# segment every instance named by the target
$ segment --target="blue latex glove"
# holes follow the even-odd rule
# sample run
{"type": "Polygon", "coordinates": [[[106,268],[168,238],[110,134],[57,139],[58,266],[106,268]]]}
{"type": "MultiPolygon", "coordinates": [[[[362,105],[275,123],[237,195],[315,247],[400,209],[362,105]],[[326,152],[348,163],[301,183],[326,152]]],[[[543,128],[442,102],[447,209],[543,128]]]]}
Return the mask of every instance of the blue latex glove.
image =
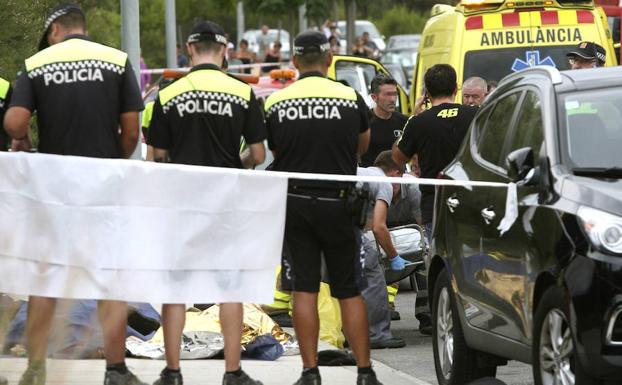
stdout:
{"type": "Polygon", "coordinates": [[[404,270],[406,264],[410,263],[404,259],[398,254],[393,258],[390,261],[391,265],[391,269],[395,271],[399,271],[404,270]]]}

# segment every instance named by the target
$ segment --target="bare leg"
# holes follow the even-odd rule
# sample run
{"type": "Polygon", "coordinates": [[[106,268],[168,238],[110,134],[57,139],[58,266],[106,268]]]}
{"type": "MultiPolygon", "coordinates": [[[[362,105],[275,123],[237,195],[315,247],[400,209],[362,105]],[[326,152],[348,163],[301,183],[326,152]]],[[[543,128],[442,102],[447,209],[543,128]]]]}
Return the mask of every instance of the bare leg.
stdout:
{"type": "Polygon", "coordinates": [[[56,303],[56,298],[32,296],[29,297],[27,321],[26,330],[28,354],[30,362],[43,362],[47,355],[47,348],[50,331],[56,303]]]}
{"type": "Polygon", "coordinates": [[[369,328],[366,307],[363,299],[361,295],[351,298],[339,300],[341,311],[344,330],[356,359],[358,367],[367,367],[371,366],[369,340],[369,328]]]}
{"type": "Polygon", "coordinates": [[[293,292],[293,317],[295,333],[298,340],[304,368],[312,368],[317,367],[317,356],[319,332],[319,317],[317,307],[318,293],[302,292],[293,292]]]}
{"type": "Polygon", "coordinates": [[[168,369],[177,370],[180,368],[180,354],[181,338],[186,318],[185,313],[185,305],[181,304],[164,304],[162,307],[162,323],[164,334],[164,339],[167,367],[168,369]]]}
{"type": "Polygon", "coordinates": [[[125,361],[125,347],[128,307],[126,302],[102,300],[98,302],[98,311],[99,319],[102,329],[103,335],[105,356],[107,365],[117,364],[125,361]]]}
{"type": "Polygon", "coordinates": [[[243,316],[243,305],[240,303],[222,303],[220,306],[220,321],[225,343],[224,351],[225,359],[225,370],[229,372],[238,370],[240,367],[241,345],[241,339],[243,316]]]}

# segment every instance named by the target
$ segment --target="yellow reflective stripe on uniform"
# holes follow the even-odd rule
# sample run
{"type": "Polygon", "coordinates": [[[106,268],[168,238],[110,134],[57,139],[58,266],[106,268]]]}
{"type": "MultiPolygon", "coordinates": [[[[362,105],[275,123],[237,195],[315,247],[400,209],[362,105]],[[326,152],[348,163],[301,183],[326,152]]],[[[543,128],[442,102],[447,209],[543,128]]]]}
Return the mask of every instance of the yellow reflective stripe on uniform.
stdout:
{"type": "Polygon", "coordinates": [[[184,93],[196,90],[200,91],[224,93],[233,95],[239,97],[248,102],[251,97],[251,87],[247,84],[233,78],[218,70],[205,69],[191,72],[183,78],[175,82],[167,87],[159,93],[160,103],[164,105],[177,96],[184,93]]]}
{"type": "Polygon", "coordinates": [[[145,108],[142,115],[142,119],[141,126],[145,128],[149,128],[152,119],[155,101],[149,101],[145,106],[145,108]]]}
{"type": "Polygon", "coordinates": [[[74,38],[52,46],[25,60],[26,66],[26,70],[29,72],[35,69],[49,64],[61,62],[72,62],[90,60],[97,60],[124,67],[127,60],[127,54],[121,51],[101,44],[78,38],[74,38]]]}
{"type": "Polygon", "coordinates": [[[314,76],[299,80],[286,88],[276,92],[269,96],[265,103],[265,111],[268,111],[271,107],[280,102],[291,99],[314,98],[332,98],[349,100],[353,101],[357,100],[356,92],[352,88],[335,81],[320,77],[314,76]]]}
{"type": "Polygon", "coordinates": [[[10,83],[6,80],[2,78],[0,78],[0,99],[6,99],[10,87],[10,83]]]}

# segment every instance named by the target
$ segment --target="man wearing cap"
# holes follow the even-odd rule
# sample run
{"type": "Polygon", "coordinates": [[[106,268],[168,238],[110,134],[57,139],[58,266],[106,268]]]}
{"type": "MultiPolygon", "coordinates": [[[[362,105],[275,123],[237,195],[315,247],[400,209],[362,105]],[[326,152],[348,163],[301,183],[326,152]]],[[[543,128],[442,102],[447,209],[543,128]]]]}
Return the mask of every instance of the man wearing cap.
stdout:
{"type": "MultiPolygon", "coordinates": [[[[33,112],[37,111],[39,134],[39,151],[43,153],[104,158],[129,158],[135,149],[139,133],[138,115],[143,108],[139,87],[126,53],[91,41],[86,35],[86,19],[78,5],[62,4],[53,9],[45,24],[45,32],[40,42],[38,53],[25,60],[25,67],[18,78],[4,122],[6,130],[13,140],[12,144],[13,150],[26,150],[30,148],[28,133],[29,123],[33,112]]],[[[99,301],[99,316],[102,327],[107,368],[104,381],[106,385],[143,385],[125,366],[125,345],[127,314],[127,303],[115,301],[99,301]]],[[[30,297],[26,330],[29,365],[21,380],[19,385],[43,385],[45,381],[45,362],[50,326],[56,302],[54,298],[30,297]]]]}
{"type": "MultiPolygon", "coordinates": [[[[11,84],[6,80],[0,77],[0,127],[0,146],[0,151],[7,151],[9,144],[9,138],[6,132],[3,128],[2,124],[6,110],[9,104],[11,92],[11,84]]],[[[0,379],[0,385],[3,383],[0,379]]]]}
{"type": "Polygon", "coordinates": [[[606,52],[604,48],[597,43],[584,41],[580,43],[573,49],[566,54],[568,58],[571,69],[583,69],[601,67],[605,65],[606,59],[606,52]]]}
{"type": "MultiPolygon", "coordinates": [[[[223,28],[214,22],[199,22],[193,29],[187,41],[187,49],[193,66],[189,74],[160,91],[155,101],[148,139],[148,144],[154,147],[154,161],[217,167],[240,168],[251,168],[264,161],[266,131],[261,107],[250,86],[228,75],[221,70],[225,57],[227,42],[223,28]],[[251,149],[242,160],[239,153],[241,136],[251,149]]],[[[243,308],[241,303],[221,303],[220,308],[220,321],[225,343],[225,360],[226,372],[223,379],[223,385],[262,385],[242,371],[240,364],[241,339],[243,308]]],[[[182,385],[179,362],[181,338],[185,320],[185,306],[181,304],[165,304],[162,312],[167,365],[155,385],[182,385]]]]}
{"type": "MultiPolygon", "coordinates": [[[[282,287],[293,292],[294,302],[293,314],[295,331],[298,338],[303,364],[303,373],[295,385],[319,385],[321,380],[317,365],[317,346],[319,327],[317,307],[322,255],[325,261],[331,285],[331,295],[339,300],[344,329],[357,361],[358,371],[357,385],[379,384],[371,367],[367,316],[364,302],[356,281],[361,273],[360,246],[357,239],[358,230],[353,223],[354,212],[347,210],[345,198],[351,190],[351,184],[290,179],[289,184],[285,230],[285,240],[282,264],[282,287]]],[[[357,170],[357,156],[366,152],[370,137],[367,116],[368,109],[362,97],[350,87],[326,78],[327,71],[332,61],[329,41],[323,33],[314,31],[300,33],[295,39],[293,63],[300,72],[300,78],[288,87],[272,94],[265,102],[268,143],[275,156],[273,167],[275,171],[355,175],[357,170]]]]}

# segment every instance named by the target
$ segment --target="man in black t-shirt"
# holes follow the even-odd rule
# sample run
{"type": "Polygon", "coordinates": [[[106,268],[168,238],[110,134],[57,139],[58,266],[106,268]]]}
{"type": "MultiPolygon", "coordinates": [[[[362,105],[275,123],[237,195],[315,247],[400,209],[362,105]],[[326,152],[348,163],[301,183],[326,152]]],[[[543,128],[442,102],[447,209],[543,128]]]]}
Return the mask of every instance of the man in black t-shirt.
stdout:
{"type": "MultiPolygon", "coordinates": [[[[29,150],[31,145],[28,135],[29,124],[32,114],[36,110],[39,135],[38,151],[51,154],[83,156],[102,158],[129,158],[136,147],[139,131],[138,113],[144,108],[135,76],[126,53],[91,41],[86,35],[86,19],[78,5],[63,4],[54,8],[46,20],[38,53],[25,60],[25,66],[18,78],[11,99],[10,107],[5,116],[5,128],[13,140],[12,144],[13,150],[29,150]]],[[[125,342],[127,318],[127,303],[115,301],[100,301],[98,305],[105,347],[106,369],[104,382],[108,385],[143,385],[125,366],[125,342]]],[[[28,316],[26,330],[29,361],[28,368],[22,377],[19,385],[45,385],[45,361],[47,353],[47,342],[56,301],[52,298],[36,297],[29,297],[28,316]]]]}
{"type": "MultiPolygon", "coordinates": [[[[409,119],[399,140],[393,148],[393,159],[400,164],[404,164],[417,154],[422,178],[435,178],[455,157],[462,143],[469,126],[477,111],[476,107],[465,106],[454,103],[457,91],[456,72],[449,64],[437,64],[427,70],[424,79],[426,95],[433,107],[409,119]]],[[[422,219],[429,240],[431,235],[433,218],[435,186],[420,186],[422,219]]],[[[429,309],[420,302],[416,304],[416,308],[429,314],[416,314],[420,324],[420,330],[426,334],[429,330],[430,322],[429,309]]],[[[424,282],[418,282],[419,287],[428,287],[424,282]]]]}
{"type": "MultiPolygon", "coordinates": [[[[152,119],[149,130],[148,144],[153,146],[154,161],[162,162],[168,159],[173,163],[232,168],[252,167],[264,161],[266,131],[261,107],[250,86],[226,74],[221,69],[225,56],[227,41],[223,28],[216,23],[205,21],[195,25],[186,43],[193,67],[188,74],[160,91],[155,101],[152,119]],[[241,159],[239,153],[241,136],[251,149],[245,159],[241,159]]],[[[240,360],[243,308],[241,303],[221,303],[220,308],[220,320],[225,342],[225,373],[222,385],[262,385],[241,370],[240,360]]],[[[167,365],[154,385],[182,385],[183,380],[180,371],[180,347],[185,319],[185,304],[165,304],[162,308],[166,357],[167,365]]]]}
{"type": "Polygon", "coordinates": [[[384,74],[379,74],[371,81],[371,96],[376,105],[370,112],[370,132],[371,136],[369,149],[361,158],[361,167],[371,167],[379,154],[383,151],[390,150],[395,142],[400,136],[407,119],[404,115],[396,111],[396,102],[398,97],[397,82],[392,78],[384,74]]]}
{"type": "MultiPolygon", "coordinates": [[[[319,181],[308,181],[292,179],[289,184],[285,230],[284,256],[282,262],[282,287],[293,292],[294,302],[293,316],[295,329],[299,342],[304,370],[296,385],[317,385],[321,383],[317,359],[317,344],[319,325],[317,302],[320,280],[322,254],[326,263],[332,296],[339,300],[344,328],[357,361],[359,384],[372,385],[379,384],[371,367],[368,326],[366,310],[356,279],[361,273],[359,233],[346,206],[347,186],[319,181]]],[[[297,81],[285,89],[275,92],[266,100],[265,107],[269,147],[275,154],[274,170],[281,171],[355,175],[357,170],[357,155],[366,152],[369,142],[368,109],[362,97],[350,87],[326,78],[327,71],[332,61],[330,46],[325,34],[309,30],[297,36],[294,43],[294,64],[301,74],[297,81]]]]}

